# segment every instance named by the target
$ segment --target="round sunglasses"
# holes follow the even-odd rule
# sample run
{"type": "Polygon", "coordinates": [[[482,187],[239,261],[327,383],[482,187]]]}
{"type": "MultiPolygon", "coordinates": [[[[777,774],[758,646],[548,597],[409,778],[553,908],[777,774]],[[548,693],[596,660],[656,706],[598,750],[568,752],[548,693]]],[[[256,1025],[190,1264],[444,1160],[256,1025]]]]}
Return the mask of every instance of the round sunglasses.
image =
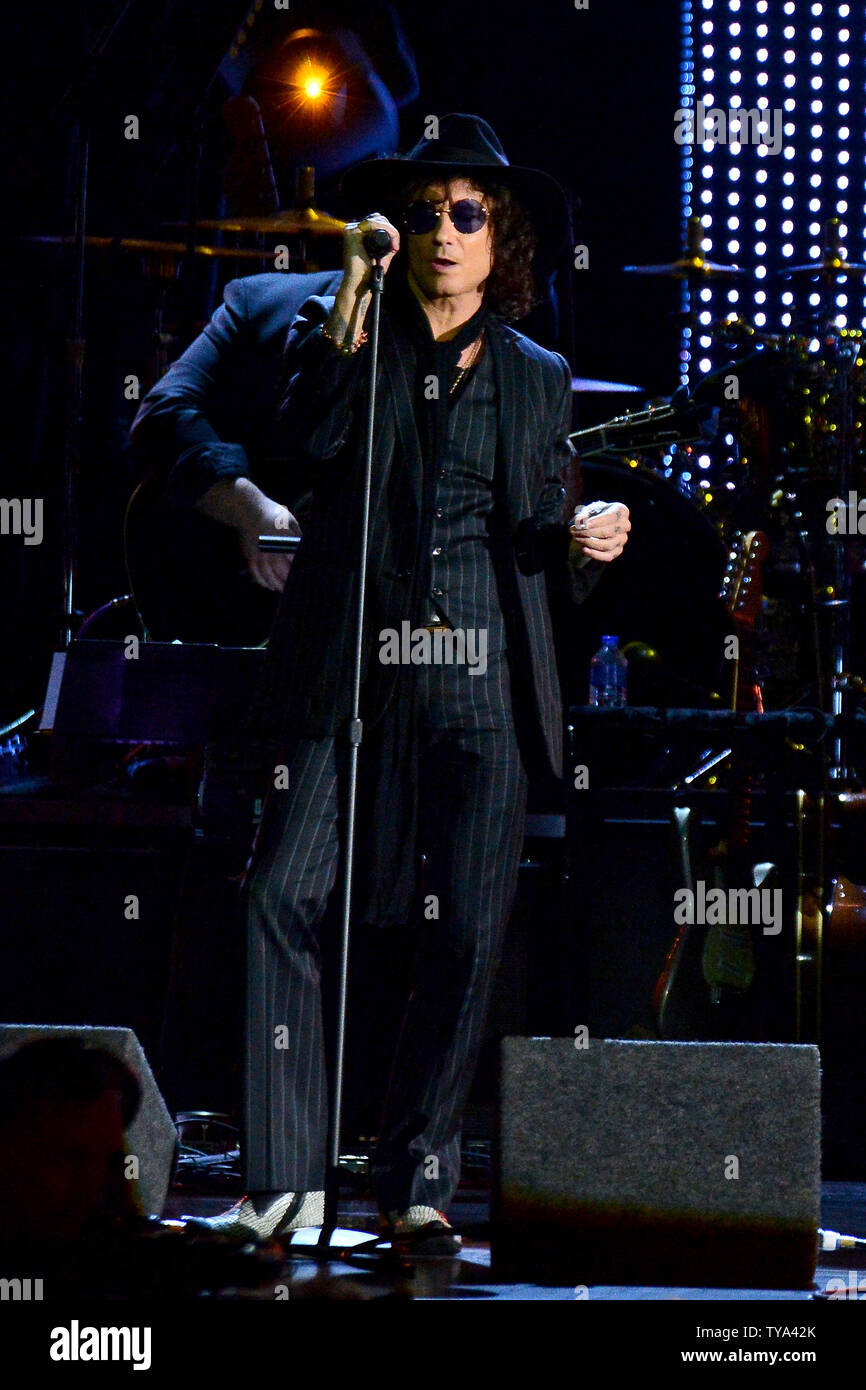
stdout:
{"type": "Polygon", "coordinates": [[[479,201],[473,198],[462,198],[451,204],[445,200],[437,201],[416,200],[408,204],[403,215],[403,221],[408,233],[419,235],[429,233],[436,226],[442,211],[447,211],[454,227],[459,233],[470,234],[479,231],[486,223],[488,216],[488,209],[479,201]]]}

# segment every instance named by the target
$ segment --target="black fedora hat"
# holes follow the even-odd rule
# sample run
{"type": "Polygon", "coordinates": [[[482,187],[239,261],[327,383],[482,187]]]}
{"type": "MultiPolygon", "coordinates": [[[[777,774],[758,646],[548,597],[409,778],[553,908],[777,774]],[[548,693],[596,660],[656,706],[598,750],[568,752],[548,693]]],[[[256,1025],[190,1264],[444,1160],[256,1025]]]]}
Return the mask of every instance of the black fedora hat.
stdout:
{"type": "Polygon", "coordinates": [[[450,113],[439,120],[435,136],[421,139],[408,154],[363,161],[346,172],[341,183],[341,191],[347,205],[359,208],[362,202],[370,211],[392,199],[396,189],[417,171],[419,175],[441,176],[459,174],[482,181],[499,183],[509,188],[532,221],[538,244],[554,255],[562,250],[570,235],[571,219],[566,195],[556,180],[542,171],[509,164],[500,141],[488,123],[476,114],[450,113]]]}

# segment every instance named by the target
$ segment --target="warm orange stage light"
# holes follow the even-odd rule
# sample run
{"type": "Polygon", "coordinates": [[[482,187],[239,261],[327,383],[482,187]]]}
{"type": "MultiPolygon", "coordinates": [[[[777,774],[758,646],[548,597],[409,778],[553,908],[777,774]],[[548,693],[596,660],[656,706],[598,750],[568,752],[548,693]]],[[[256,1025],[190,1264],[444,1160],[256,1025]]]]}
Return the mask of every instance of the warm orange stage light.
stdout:
{"type": "Polygon", "coordinates": [[[315,66],[308,57],[295,72],[293,83],[295,87],[299,88],[306,98],[311,101],[317,102],[327,97],[328,93],[329,72],[315,66]]]}

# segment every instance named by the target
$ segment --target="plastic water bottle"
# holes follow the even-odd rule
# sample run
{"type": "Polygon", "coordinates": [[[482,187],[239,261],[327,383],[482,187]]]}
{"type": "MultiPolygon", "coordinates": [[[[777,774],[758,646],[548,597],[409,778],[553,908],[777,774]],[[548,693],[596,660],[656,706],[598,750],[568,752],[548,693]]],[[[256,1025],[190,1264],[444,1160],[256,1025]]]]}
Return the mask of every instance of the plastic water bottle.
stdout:
{"type": "Polygon", "coordinates": [[[589,692],[589,705],[602,708],[621,708],[627,705],[627,659],[617,646],[618,638],[614,635],[603,635],[602,646],[592,659],[590,667],[589,692]]]}

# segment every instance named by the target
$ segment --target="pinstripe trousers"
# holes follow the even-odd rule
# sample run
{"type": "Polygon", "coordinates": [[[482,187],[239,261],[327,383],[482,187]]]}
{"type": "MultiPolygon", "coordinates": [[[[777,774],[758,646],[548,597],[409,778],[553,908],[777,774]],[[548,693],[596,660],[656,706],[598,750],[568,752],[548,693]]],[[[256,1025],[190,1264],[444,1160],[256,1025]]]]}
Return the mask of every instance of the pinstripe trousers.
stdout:
{"type": "MultiPolygon", "coordinates": [[[[486,674],[470,675],[467,665],[426,665],[401,667],[399,682],[414,682],[419,848],[425,854],[424,909],[411,975],[411,990],[392,1068],[373,1166],[378,1202],[384,1213],[419,1203],[445,1210],[459,1181],[461,1117],[476,1065],[506,925],[514,897],[525,821],[527,778],[514,728],[507,656],[501,653],[489,657],[486,674]]],[[[287,790],[270,792],[245,878],[243,900],[247,934],[247,968],[244,1093],[244,1153],[247,1190],[320,1190],[325,1182],[328,1104],[320,989],[321,954],[316,932],[337,877],[343,826],[348,751],[331,737],[319,740],[297,739],[281,753],[289,771],[287,790]]],[[[388,710],[379,736],[387,737],[388,710]]]]}

